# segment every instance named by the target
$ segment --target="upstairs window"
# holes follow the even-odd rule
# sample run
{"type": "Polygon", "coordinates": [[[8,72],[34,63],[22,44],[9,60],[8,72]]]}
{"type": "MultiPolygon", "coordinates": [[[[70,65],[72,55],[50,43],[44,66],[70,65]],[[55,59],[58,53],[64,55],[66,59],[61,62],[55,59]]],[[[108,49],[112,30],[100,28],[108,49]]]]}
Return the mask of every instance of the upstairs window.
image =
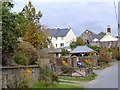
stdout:
{"type": "Polygon", "coordinates": [[[60,46],[63,47],[64,47],[64,43],[60,43],[60,46]]]}
{"type": "Polygon", "coordinates": [[[57,45],[56,43],[56,47],[57,49],[57,45]]]}

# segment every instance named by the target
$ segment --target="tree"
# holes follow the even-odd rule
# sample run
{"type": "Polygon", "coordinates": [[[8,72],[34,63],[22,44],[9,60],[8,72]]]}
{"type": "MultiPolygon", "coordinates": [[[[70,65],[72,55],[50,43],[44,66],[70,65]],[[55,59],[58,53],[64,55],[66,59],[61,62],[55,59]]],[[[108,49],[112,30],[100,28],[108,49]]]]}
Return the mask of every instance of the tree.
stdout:
{"type": "Polygon", "coordinates": [[[85,45],[85,43],[81,37],[77,37],[77,40],[76,41],[72,41],[70,44],[71,49],[72,48],[75,48],[77,46],[81,46],[85,45]]]}
{"type": "Polygon", "coordinates": [[[16,14],[11,12],[12,11],[10,11],[12,7],[13,9],[14,4],[12,2],[8,1],[4,2],[2,2],[2,45],[3,43],[2,48],[2,57],[3,65],[11,64],[11,60],[12,62],[11,58],[14,52],[14,51],[18,44],[18,38],[20,35],[19,36],[20,30],[18,28],[16,17],[17,15],[16,14]]]}
{"type": "Polygon", "coordinates": [[[47,40],[48,42],[48,37],[41,29],[40,21],[39,23],[41,16],[42,18],[42,13],[39,11],[37,14],[36,11],[35,6],[34,8],[32,4],[29,0],[29,2],[23,9],[21,13],[25,18],[27,23],[25,23],[26,25],[25,31],[26,30],[24,37],[23,35],[23,40],[27,42],[29,42],[36,48],[41,48],[46,45],[47,40]]]}

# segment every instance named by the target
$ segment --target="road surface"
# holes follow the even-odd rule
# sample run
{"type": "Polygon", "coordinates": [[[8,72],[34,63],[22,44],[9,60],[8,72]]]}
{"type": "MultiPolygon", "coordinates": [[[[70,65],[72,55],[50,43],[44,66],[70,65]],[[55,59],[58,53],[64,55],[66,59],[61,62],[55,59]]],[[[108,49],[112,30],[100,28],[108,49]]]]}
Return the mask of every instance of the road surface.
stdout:
{"type": "MultiPolygon", "coordinates": [[[[112,66],[105,69],[96,71],[95,73],[98,75],[95,80],[91,81],[87,84],[84,86],[87,88],[118,88],[118,64],[116,61],[115,64],[114,62],[112,66]]],[[[120,68],[119,69],[120,71],[120,68]]]]}

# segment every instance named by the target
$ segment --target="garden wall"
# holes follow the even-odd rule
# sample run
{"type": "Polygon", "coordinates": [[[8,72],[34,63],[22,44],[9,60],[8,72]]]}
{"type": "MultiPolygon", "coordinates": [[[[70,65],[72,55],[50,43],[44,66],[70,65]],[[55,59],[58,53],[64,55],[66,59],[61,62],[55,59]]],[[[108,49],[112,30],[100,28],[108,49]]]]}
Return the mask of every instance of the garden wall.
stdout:
{"type": "Polygon", "coordinates": [[[20,82],[21,78],[20,77],[25,74],[26,70],[26,68],[30,70],[31,72],[29,74],[30,81],[31,85],[32,85],[38,81],[39,79],[40,74],[39,76],[40,72],[40,67],[36,66],[27,66],[29,67],[23,66],[15,66],[13,67],[2,67],[2,88],[9,88],[7,87],[12,88],[18,88],[19,87],[18,83],[20,82]]]}

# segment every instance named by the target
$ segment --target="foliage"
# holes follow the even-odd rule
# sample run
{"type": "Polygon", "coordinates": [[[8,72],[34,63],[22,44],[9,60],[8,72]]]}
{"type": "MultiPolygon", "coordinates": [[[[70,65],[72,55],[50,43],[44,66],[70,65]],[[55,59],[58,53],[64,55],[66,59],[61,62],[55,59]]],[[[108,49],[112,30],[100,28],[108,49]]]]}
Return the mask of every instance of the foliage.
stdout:
{"type": "Polygon", "coordinates": [[[20,65],[27,65],[28,60],[28,56],[27,58],[25,54],[21,52],[18,52],[14,54],[13,58],[15,62],[16,63],[20,65]]]}
{"type": "Polygon", "coordinates": [[[28,22],[32,22],[38,24],[39,24],[39,21],[42,16],[42,14],[39,10],[37,14],[36,11],[36,10],[34,6],[32,4],[30,0],[28,3],[23,9],[21,13],[24,15],[28,22]]]}
{"type": "Polygon", "coordinates": [[[52,82],[58,82],[58,74],[55,72],[54,71],[51,75],[51,78],[52,82]]]}
{"type": "MultiPolygon", "coordinates": [[[[41,28],[40,21],[39,23],[41,16],[42,18],[42,13],[40,11],[37,13],[35,8],[32,4],[30,0],[28,3],[19,14],[20,17],[18,18],[22,17],[20,18],[24,17],[26,21],[27,22],[23,24],[23,23],[19,25],[22,27],[21,30],[22,28],[26,31],[24,37],[23,35],[23,40],[29,42],[36,48],[48,47],[46,46],[49,44],[49,40],[47,35],[46,35],[44,31],[41,30],[41,28]],[[24,27],[25,26],[27,27],[24,27]]],[[[19,20],[24,22],[24,21],[23,19],[19,20]]]]}
{"type": "Polygon", "coordinates": [[[63,60],[62,61],[62,65],[64,66],[68,66],[67,62],[63,60]]]}
{"type": "Polygon", "coordinates": [[[62,56],[66,56],[68,53],[68,51],[64,49],[63,48],[61,52],[62,56]]]}
{"type": "Polygon", "coordinates": [[[21,88],[30,88],[31,86],[31,80],[30,75],[32,72],[30,69],[26,68],[24,72],[21,76],[21,88]]]}
{"type": "Polygon", "coordinates": [[[90,46],[89,44],[89,47],[98,52],[99,51],[99,47],[95,46],[90,46]]]}
{"type": "Polygon", "coordinates": [[[33,24],[35,23],[30,23],[28,26],[27,30],[23,38],[23,40],[29,42],[36,48],[40,47],[40,45],[43,45],[41,44],[47,40],[47,38],[43,32],[39,30],[39,28],[35,25],[33,24]]]}
{"type": "Polygon", "coordinates": [[[99,58],[98,58],[100,62],[103,62],[108,63],[111,59],[111,54],[106,47],[100,47],[99,54],[99,58]]]}
{"type": "Polygon", "coordinates": [[[11,10],[12,7],[13,9],[14,4],[8,0],[7,0],[4,2],[3,0],[1,1],[2,3],[2,11],[1,9],[2,13],[2,29],[1,27],[2,31],[2,45],[3,43],[2,48],[2,64],[5,65],[10,65],[14,64],[12,62],[12,58],[14,51],[17,47],[19,42],[18,43],[18,39],[20,35],[20,30],[19,30],[16,17],[17,17],[17,14],[13,13],[9,10],[11,10]]]}
{"type": "Polygon", "coordinates": [[[8,1],[9,2],[3,2],[2,5],[2,45],[3,43],[2,49],[3,53],[8,52],[9,52],[13,53],[15,48],[16,48],[18,43],[17,39],[19,36],[20,31],[19,31],[16,18],[16,14],[15,14],[11,12],[10,11],[11,8],[13,8],[14,4],[12,4],[12,3],[8,1]]]}
{"type": "Polygon", "coordinates": [[[111,50],[112,54],[112,58],[115,59],[119,60],[120,58],[119,48],[117,47],[112,47],[111,50]]]}
{"type": "Polygon", "coordinates": [[[27,20],[21,12],[19,12],[16,17],[18,27],[20,31],[19,33],[20,37],[23,37],[25,35],[27,23],[27,20]]]}
{"type": "Polygon", "coordinates": [[[92,64],[91,60],[87,59],[89,60],[85,60],[85,64],[87,65],[91,65],[92,64]]]}
{"type": "Polygon", "coordinates": [[[17,64],[26,65],[31,65],[36,64],[37,58],[38,60],[38,55],[37,51],[29,42],[21,41],[13,57],[15,61],[17,64]]]}
{"type": "Polygon", "coordinates": [[[76,41],[72,41],[70,44],[71,49],[72,48],[75,48],[77,46],[81,46],[85,45],[85,43],[81,37],[77,37],[77,40],[76,41]]]}

